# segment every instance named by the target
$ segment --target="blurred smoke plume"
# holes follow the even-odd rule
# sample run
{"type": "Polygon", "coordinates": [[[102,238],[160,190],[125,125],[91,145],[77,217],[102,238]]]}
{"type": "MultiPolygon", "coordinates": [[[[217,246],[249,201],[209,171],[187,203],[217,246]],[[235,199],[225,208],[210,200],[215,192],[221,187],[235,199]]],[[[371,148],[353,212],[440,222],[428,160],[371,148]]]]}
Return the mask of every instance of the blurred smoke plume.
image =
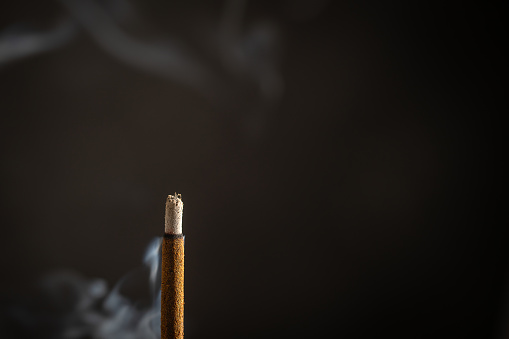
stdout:
{"type": "Polygon", "coordinates": [[[83,31],[105,52],[119,61],[145,73],[159,77],[191,89],[224,108],[238,110],[240,105],[245,112],[253,133],[257,133],[258,125],[262,124],[268,112],[273,110],[283,91],[283,81],[279,68],[279,34],[275,24],[268,22],[255,22],[246,27],[243,23],[248,4],[246,0],[226,0],[221,22],[202,33],[210,36],[202,36],[198,43],[208,50],[207,57],[191,52],[187,45],[166,34],[148,39],[135,38],[122,29],[120,25],[127,25],[132,21],[143,22],[136,14],[133,6],[123,0],[96,1],[92,0],[59,0],[68,15],[48,31],[16,31],[8,29],[0,33],[0,67],[19,59],[51,51],[63,46],[83,31]]]}
{"type": "Polygon", "coordinates": [[[69,272],[60,272],[45,277],[39,284],[39,290],[35,297],[22,303],[18,300],[4,309],[0,309],[0,337],[5,339],[16,338],[35,338],[76,339],[92,338],[97,339],[143,339],[160,338],[160,250],[161,238],[155,238],[147,248],[144,258],[144,269],[132,272],[121,280],[112,290],[108,291],[106,282],[101,279],[87,279],[75,273],[69,272]],[[145,290],[150,290],[150,296],[140,297],[129,297],[124,294],[124,290],[140,290],[140,283],[146,284],[147,280],[149,285],[145,290]]]}
{"type": "Polygon", "coordinates": [[[37,54],[47,52],[57,48],[69,42],[76,32],[76,27],[72,20],[66,18],[57,23],[55,27],[47,31],[38,32],[22,26],[12,27],[6,29],[0,33],[0,66],[1,66],[16,60],[37,54]]]}

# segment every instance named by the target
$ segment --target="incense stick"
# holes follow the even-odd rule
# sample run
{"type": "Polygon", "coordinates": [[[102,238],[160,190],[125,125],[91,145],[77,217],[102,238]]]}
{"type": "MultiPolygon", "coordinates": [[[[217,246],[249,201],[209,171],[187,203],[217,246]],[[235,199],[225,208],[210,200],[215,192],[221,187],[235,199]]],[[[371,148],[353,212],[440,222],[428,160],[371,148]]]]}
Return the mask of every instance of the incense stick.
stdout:
{"type": "Polygon", "coordinates": [[[183,339],[184,295],[184,236],[182,233],[182,226],[183,204],[180,194],[169,195],[166,201],[165,222],[165,231],[162,246],[161,279],[161,339],[183,339]]]}

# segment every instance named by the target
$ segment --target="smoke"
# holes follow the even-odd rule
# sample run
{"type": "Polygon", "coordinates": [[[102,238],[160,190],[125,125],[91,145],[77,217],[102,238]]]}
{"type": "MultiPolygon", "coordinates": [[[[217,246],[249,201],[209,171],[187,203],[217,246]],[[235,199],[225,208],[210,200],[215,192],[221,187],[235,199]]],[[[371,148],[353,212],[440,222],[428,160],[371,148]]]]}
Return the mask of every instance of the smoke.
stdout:
{"type": "Polygon", "coordinates": [[[274,112],[284,90],[284,83],[280,68],[280,31],[277,24],[270,20],[258,19],[245,23],[246,12],[249,8],[247,0],[227,0],[224,4],[223,14],[209,22],[202,22],[198,25],[190,17],[187,26],[179,29],[196,32],[197,36],[192,46],[179,40],[175,32],[161,32],[145,38],[135,37],[123,28],[134,22],[139,26],[148,26],[144,20],[138,16],[134,7],[124,0],[59,0],[65,17],[48,31],[17,31],[9,29],[0,32],[0,70],[15,61],[28,57],[55,50],[66,45],[81,33],[85,34],[105,53],[133,69],[171,82],[194,91],[223,110],[241,111],[247,134],[255,137],[262,133],[270,114],[274,112]]]}
{"type": "Polygon", "coordinates": [[[170,35],[164,34],[150,38],[150,42],[135,38],[120,28],[120,24],[127,24],[135,18],[139,21],[144,21],[136,17],[134,8],[127,2],[123,0],[96,1],[92,0],[58,0],[68,15],[52,29],[48,31],[32,31],[26,32],[7,29],[0,33],[0,65],[5,65],[18,59],[50,51],[65,44],[75,37],[80,30],[86,33],[102,50],[123,63],[151,75],[162,77],[195,90],[205,96],[220,100],[234,92],[245,82],[251,82],[258,86],[262,98],[278,97],[282,87],[282,81],[277,65],[278,54],[272,52],[276,49],[278,32],[275,26],[256,22],[247,29],[243,29],[243,17],[246,10],[247,1],[226,0],[221,21],[216,27],[208,27],[205,34],[213,34],[202,37],[201,41],[218,60],[208,60],[202,55],[195,55],[186,45],[170,35]],[[216,62],[223,66],[221,70],[212,65],[216,62]],[[216,42],[210,45],[209,39],[216,42]]]}
{"type": "Polygon", "coordinates": [[[37,296],[33,299],[21,303],[17,302],[0,311],[0,337],[6,339],[25,338],[80,339],[145,339],[160,338],[160,264],[161,237],[151,241],[145,253],[142,268],[132,272],[123,278],[110,290],[103,279],[88,279],[72,272],[60,272],[47,276],[39,283],[37,296]],[[148,297],[136,295],[140,290],[140,284],[144,285],[142,289],[148,292],[148,297]],[[129,296],[134,291],[136,296],[129,296]]]}
{"type": "Polygon", "coordinates": [[[132,37],[119,28],[113,17],[107,13],[104,7],[93,1],[87,0],[61,0],[62,5],[68,10],[70,14],[104,51],[122,62],[149,74],[170,79],[183,85],[188,86],[202,93],[207,93],[214,88],[214,75],[193,55],[185,50],[184,46],[176,44],[171,38],[167,37],[148,43],[132,37]]]}
{"type": "Polygon", "coordinates": [[[55,27],[46,31],[36,31],[27,27],[27,25],[18,25],[10,27],[0,33],[0,66],[24,58],[53,50],[65,44],[71,40],[76,33],[76,26],[68,17],[60,21],[55,27]]]}

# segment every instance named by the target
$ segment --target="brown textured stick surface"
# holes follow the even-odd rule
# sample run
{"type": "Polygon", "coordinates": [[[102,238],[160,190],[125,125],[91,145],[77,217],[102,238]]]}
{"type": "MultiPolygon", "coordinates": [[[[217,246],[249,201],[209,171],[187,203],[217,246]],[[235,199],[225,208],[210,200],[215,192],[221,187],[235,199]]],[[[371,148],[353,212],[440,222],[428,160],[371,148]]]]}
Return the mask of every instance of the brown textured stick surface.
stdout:
{"type": "Polygon", "coordinates": [[[162,245],[161,295],[161,339],[183,339],[184,295],[184,235],[169,235],[165,234],[162,245]]]}

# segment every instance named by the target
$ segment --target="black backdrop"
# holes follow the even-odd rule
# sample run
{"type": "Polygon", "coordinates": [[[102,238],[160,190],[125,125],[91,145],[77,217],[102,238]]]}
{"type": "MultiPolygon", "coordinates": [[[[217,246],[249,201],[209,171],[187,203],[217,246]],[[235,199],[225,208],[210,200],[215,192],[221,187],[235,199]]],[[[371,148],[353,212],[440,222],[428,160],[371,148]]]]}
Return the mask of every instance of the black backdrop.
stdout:
{"type": "MultiPolygon", "coordinates": [[[[257,22],[269,22],[278,34],[276,66],[285,84],[281,97],[253,113],[258,99],[245,99],[233,90],[227,94],[233,104],[222,105],[191,87],[138,70],[105,53],[88,34],[81,33],[65,46],[50,52],[0,65],[2,165],[1,170],[1,290],[5,296],[22,295],[46,272],[69,267],[87,277],[102,277],[112,285],[140,262],[146,243],[163,232],[164,198],[175,191],[183,194],[186,243],[186,330],[188,338],[295,338],[322,337],[365,338],[386,335],[396,338],[504,338],[508,336],[504,280],[507,266],[500,221],[496,221],[495,176],[496,115],[500,112],[501,83],[506,67],[501,53],[503,22],[501,9],[472,2],[424,3],[420,4],[337,1],[325,2],[322,9],[305,1],[252,1],[247,4],[242,30],[257,22]]],[[[220,20],[222,1],[165,2],[153,0],[137,4],[151,31],[164,32],[194,46],[196,55],[202,55],[197,32],[220,20]]],[[[46,27],[66,11],[57,3],[17,4],[3,1],[0,7],[0,29],[22,21],[46,27]]]]}

